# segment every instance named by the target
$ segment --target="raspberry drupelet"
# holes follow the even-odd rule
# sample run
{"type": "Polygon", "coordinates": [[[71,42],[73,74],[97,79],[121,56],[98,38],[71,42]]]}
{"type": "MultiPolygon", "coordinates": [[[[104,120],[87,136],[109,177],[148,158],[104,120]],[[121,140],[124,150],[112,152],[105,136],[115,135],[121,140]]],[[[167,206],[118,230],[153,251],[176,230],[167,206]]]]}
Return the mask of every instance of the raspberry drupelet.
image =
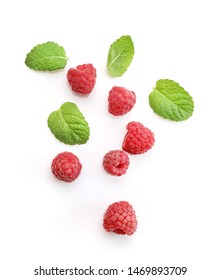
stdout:
{"type": "Polygon", "coordinates": [[[113,86],[109,93],[108,100],[108,112],[116,116],[121,116],[129,112],[134,106],[136,102],[136,96],[134,92],[122,87],[113,86]]]}
{"type": "Polygon", "coordinates": [[[150,149],[151,149],[154,144],[155,140],[153,132],[149,129],[145,127],[139,122],[138,122],[133,121],[128,123],[126,127],[128,131],[124,138],[123,144],[122,145],[122,149],[127,152],[131,154],[141,154],[146,152],[150,149]]]}
{"type": "Polygon", "coordinates": [[[126,201],[120,201],[114,203],[109,206],[104,214],[103,222],[103,226],[106,231],[124,235],[127,234],[127,235],[131,235],[136,231],[137,227],[137,223],[136,214],[131,204],[130,204],[126,201]]]}
{"type": "Polygon", "coordinates": [[[67,73],[67,78],[70,85],[73,91],[82,95],[86,95],[92,92],[93,89],[95,85],[96,79],[96,70],[93,66],[92,64],[81,64],[83,65],[79,65],[75,68],[70,68],[67,73]]]}
{"type": "Polygon", "coordinates": [[[104,168],[109,174],[117,176],[120,176],[126,173],[130,163],[128,155],[123,151],[119,150],[112,150],[106,154],[105,155],[103,161],[103,166],[104,168]]]}
{"type": "Polygon", "coordinates": [[[52,173],[54,174],[56,178],[65,182],[67,182],[69,183],[75,180],[79,175],[81,171],[82,167],[82,165],[79,160],[77,156],[72,153],[68,152],[61,152],[63,153],[59,153],[53,160],[51,166],[52,173]]]}

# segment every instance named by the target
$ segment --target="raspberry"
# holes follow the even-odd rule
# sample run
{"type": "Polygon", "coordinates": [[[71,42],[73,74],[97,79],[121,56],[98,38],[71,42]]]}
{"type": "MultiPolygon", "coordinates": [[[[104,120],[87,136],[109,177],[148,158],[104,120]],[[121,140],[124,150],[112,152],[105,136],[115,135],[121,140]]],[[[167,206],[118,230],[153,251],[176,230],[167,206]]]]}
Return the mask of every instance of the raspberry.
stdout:
{"type": "Polygon", "coordinates": [[[121,116],[129,112],[134,106],[136,102],[136,96],[134,92],[127,89],[123,87],[118,87],[114,86],[109,93],[108,102],[108,109],[110,113],[116,116],[121,116]]]}
{"type": "Polygon", "coordinates": [[[129,158],[125,152],[120,150],[113,150],[109,152],[104,156],[103,163],[104,168],[109,174],[113,175],[120,176],[126,173],[127,170],[130,163],[129,160],[129,158]]]}
{"type": "Polygon", "coordinates": [[[150,149],[151,149],[155,141],[153,132],[147,128],[143,126],[140,122],[135,122],[133,121],[128,123],[126,127],[128,131],[125,137],[122,145],[122,149],[127,152],[133,154],[141,154],[148,151],[150,149]]]}
{"type": "Polygon", "coordinates": [[[113,232],[117,234],[123,234],[131,235],[136,231],[137,225],[136,215],[134,210],[133,209],[133,208],[128,202],[124,201],[119,201],[121,202],[116,202],[110,205],[106,211],[104,215],[103,224],[103,226],[107,232],[113,232]]]}
{"type": "Polygon", "coordinates": [[[84,95],[91,93],[95,85],[96,79],[96,70],[93,66],[92,64],[82,64],[84,65],[80,65],[75,68],[70,68],[67,73],[67,78],[70,85],[73,91],[81,94],[84,95]]]}
{"type": "Polygon", "coordinates": [[[60,153],[53,159],[51,167],[52,173],[60,180],[67,182],[71,182],[75,180],[79,175],[81,171],[82,167],[82,166],[77,156],[69,152],[63,152],[61,153],[60,153]]]}

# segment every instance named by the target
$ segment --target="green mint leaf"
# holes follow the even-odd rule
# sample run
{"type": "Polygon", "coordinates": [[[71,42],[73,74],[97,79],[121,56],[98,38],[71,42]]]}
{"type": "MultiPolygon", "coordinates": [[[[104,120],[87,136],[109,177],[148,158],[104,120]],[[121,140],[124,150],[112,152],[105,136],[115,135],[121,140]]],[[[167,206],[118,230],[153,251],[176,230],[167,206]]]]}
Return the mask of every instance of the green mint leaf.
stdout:
{"type": "Polygon", "coordinates": [[[66,102],[57,110],[51,113],[48,119],[48,125],[51,131],[57,139],[64,143],[72,145],[77,144],[83,144],[87,142],[89,138],[90,132],[90,130],[88,124],[83,115],[75,104],[70,102],[66,102]]]}
{"type": "Polygon", "coordinates": [[[122,76],[127,70],[127,69],[131,63],[134,55],[134,46],[131,38],[128,34],[127,36],[122,36],[111,45],[109,50],[108,57],[107,65],[108,73],[112,76],[122,76]]]}
{"type": "Polygon", "coordinates": [[[156,86],[150,94],[149,97],[149,102],[150,106],[153,110],[156,113],[161,117],[175,121],[182,121],[187,119],[192,116],[194,108],[194,103],[192,98],[184,88],[183,88],[177,83],[171,80],[167,79],[162,79],[157,81],[156,86]]]}
{"type": "Polygon", "coordinates": [[[67,59],[66,54],[64,48],[53,42],[48,42],[46,43],[40,44],[34,47],[27,55],[25,61],[25,63],[29,68],[40,71],[52,71],[60,69],[62,69],[66,66],[68,58],[67,59]]]}

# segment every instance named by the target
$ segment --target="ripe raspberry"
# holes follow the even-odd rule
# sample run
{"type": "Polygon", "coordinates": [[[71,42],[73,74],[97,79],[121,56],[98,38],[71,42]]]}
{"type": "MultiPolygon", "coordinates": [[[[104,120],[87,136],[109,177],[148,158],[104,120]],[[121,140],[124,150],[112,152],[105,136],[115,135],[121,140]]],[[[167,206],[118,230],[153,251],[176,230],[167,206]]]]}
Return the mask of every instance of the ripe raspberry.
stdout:
{"type": "Polygon", "coordinates": [[[76,67],[76,69],[74,68],[70,68],[67,73],[67,78],[70,85],[73,91],[81,94],[84,95],[91,93],[95,85],[96,79],[96,70],[93,66],[92,64],[84,64],[76,67]]]}
{"type": "Polygon", "coordinates": [[[69,152],[63,152],[61,153],[60,153],[53,159],[51,167],[52,173],[60,180],[67,182],[71,182],[75,180],[79,175],[81,171],[82,167],[82,166],[77,156],[69,152]]]}
{"type": "Polygon", "coordinates": [[[125,152],[120,150],[113,150],[109,152],[104,156],[103,163],[104,168],[109,174],[119,176],[125,174],[129,166],[130,162],[129,163],[129,158],[125,152]]]}
{"type": "Polygon", "coordinates": [[[127,89],[123,87],[118,87],[114,86],[109,93],[108,102],[108,109],[110,113],[116,116],[121,116],[129,112],[134,106],[136,102],[136,96],[134,92],[127,89]]]}
{"type": "Polygon", "coordinates": [[[140,122],[136,122],[132,121],[133,122],[128,123],[126,127],[128,131],[125,137],[122,145],[122,149],[127,152],[133,154],[141,154],[148,151],[150,149],[151,149],[155,141],[153,132],[152,132],[147,128],[143,126],[140,122]]]}
{"type": "Polygon", "coordinates": [[[133,209],[133,208],[128,202],[124,201],[119,201],[121,202],[116,202],[110,205],[106,211],[104,215],[103,224],[103,226],[107,232],[108,231],[113,232],[117,234],[124,234],[131,235],[136,231],[137,225],[136,215],[134,210],[133,209]]]}

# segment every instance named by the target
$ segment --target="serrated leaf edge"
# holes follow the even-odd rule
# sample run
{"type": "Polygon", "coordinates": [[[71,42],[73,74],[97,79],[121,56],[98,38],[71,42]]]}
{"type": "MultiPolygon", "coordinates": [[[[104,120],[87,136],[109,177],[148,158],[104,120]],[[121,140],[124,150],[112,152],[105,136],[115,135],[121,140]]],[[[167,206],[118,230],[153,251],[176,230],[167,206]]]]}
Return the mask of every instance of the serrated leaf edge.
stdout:
{"type": "MultiPolygon", "coordinates": [[[[27,53],[25,60],[25,65],[29,68],[33,70],[46,71],[54,71],[62,69],[64,69],[66,65],[64,65],[64,67],[56,69],[49,70],[51,69],[41,70],[41,69],[37,67],[33,68],[28,65],[27,62],[28,59],[31,54],[34,50],[40,46],[45,45],[49,43],[55,44],[56,45],[64,51],[65,55],[65,57],[61,56],[51,56],[46,58],[56,58],[65,60],[66,62],[70,59],[66,56],[66,52],[64,48],[65,47],[60,46],[58,43],[51,41],[47,41],[47,42],[39,44],[38,44],[32,48],[29,52],[30,53],[27,53]]],[[[35,61],[44,59],[42,58],[36,58],[35,61]]]]}
{"type": "Polygon", "coordinates": [[[56,110],[51,113],[50,114],[47,121],[49,129],[50,129],[52,133],[55,137],[57,139],[61,142],[70,145],[74,145],[78,144],[79,145],[84,144],[89,140],[90,134],[90,129],[89,125],[87,121],[80,110],[76,104],[72,102],[65,102],[56,110]],[[69,143],[66,139],[65,134],[67,134],[68,133],[63,133],[62,136],[62,140],[54,134],[49,125],[49,121],[52,115],[58,113],[60,117],[61,117],[63,121],[68,127],[71,132],[72,135],[77,136],[73,138],[76,138],[80,140],[79,142],[77,139],[77,141],[73,143],[69,143]],[[82,131],[76,128],[74,132],[73,130],[69,124],[63,116],[64,115],[68,115],[72,116],[74,115],[74,118],[78,118],[80,122],[82,118],[85,123],[86,124],[79,124],[88,130],[88,134],[86,140],[85,140],[75,133],[76,130],[82,131]],[[79,111],[81,118],[77,115],[75,114],[63,114],[62,112],[62,108],[66,103],[70,103],[70,104],[75,106],[78,111],[79,111]],[[65,140],[63,139],[64,137],[65,139],[65,140]]]}
{"type": "MultiPolygon", "coordinates": [[[[127,70],[131,63],[132,63],[133,59],[135,53],[134,44],[130,35],[123,35],[111,44],[109,50],[108,55],[108,59],[109,61],[109,56],[111,48],[119,41],[126,37],[128,37],[130,40],[132,44],[132,46],[133,54],[130,62],[128,66],[122,74],[120,75],[115,75],[111,73],[111,69],[109,69],[114,62],[115,64],[115,62],[126,47],[126,46],[123,49],[118,55],[110,64],[108,62],[107,64],[107,68],[110,75],[113,76],[117,77],[118,76],[118,77],[123,75],[127,70]]],[[[129,44],[125,44],[127,45],[129,44]]]]}
{"type": "MultiPolygon", "coordinates": [[[[175,116],[176,117],[176,119],[174,118],[162,116],[157,111],[156,109],[151,106],[151,102],[150,105],[151,109],[152,108],[155,113],[164,118],[167,119],[174,121],[181,121],[186,120],[190,117],[192,116],[194,108],[194,102],[192,96],[178,83],[173,80],[169,79],[161,79],[156,82],[156,87],[154,87],[152,92],[149,95],[149,99],[150,101],[150,97],[154,92],[155,91],[160,94],[163,98],[168,100],[169,102],[174,104],[176,105],[179,112],[179,113],[183,118],[179,120],[176,120],[179,118],[175,116]],[[179,105],[174,102],[174,101],[169,99],[168,97],[164,95],[156,88],[158,83],[161,81],[169,81],[174,83],[183,90],[185,91],[185,94],[182,94],[185,96],[186,93],[187,95],[192,102],[192,111],[186,119],[182,114],[182,111],[184,111],[184,109],[180,108],[182,110],[179,110],[179,105]]],[[[175,115],[175,113],[172,109],[173,114],[175,115]]]]}
{"type": "Polygon", "coordinates": [[[80,141],[75,143],[77,144],[86,143],[88,141],[90,134],[90,129],[88,123],[85,118],[81,112],[78,108],[77,105],[75,105],[77,110],[80,112],[80,117],[76,114],[66,114],[62,113],[62,107],[65,103],[57,110],[59,110],[62,117],[62,118],[67,125],[71,131],[71,132],[75,137],[76,138],[80,139],[80,141]],[[79,123],[76,123],[77,126],[78,125],[80,125],[85,128],[88,129],[88,138],[85,143],[85,141],[83,141],[83,140],[79,135],[74,132],[77,131],[81,131],[78,129],[74,129],[74,131],[71,127],[71,125],[76,125],[75,124],[73,124],[69,124],[64,117],[64,115],[66,116],[71,115],[69,116],[74,116],[74,118],[79,120],[79,123]],[[82,118],[85,123],[83,125],[81,122],[82,118]]]}

